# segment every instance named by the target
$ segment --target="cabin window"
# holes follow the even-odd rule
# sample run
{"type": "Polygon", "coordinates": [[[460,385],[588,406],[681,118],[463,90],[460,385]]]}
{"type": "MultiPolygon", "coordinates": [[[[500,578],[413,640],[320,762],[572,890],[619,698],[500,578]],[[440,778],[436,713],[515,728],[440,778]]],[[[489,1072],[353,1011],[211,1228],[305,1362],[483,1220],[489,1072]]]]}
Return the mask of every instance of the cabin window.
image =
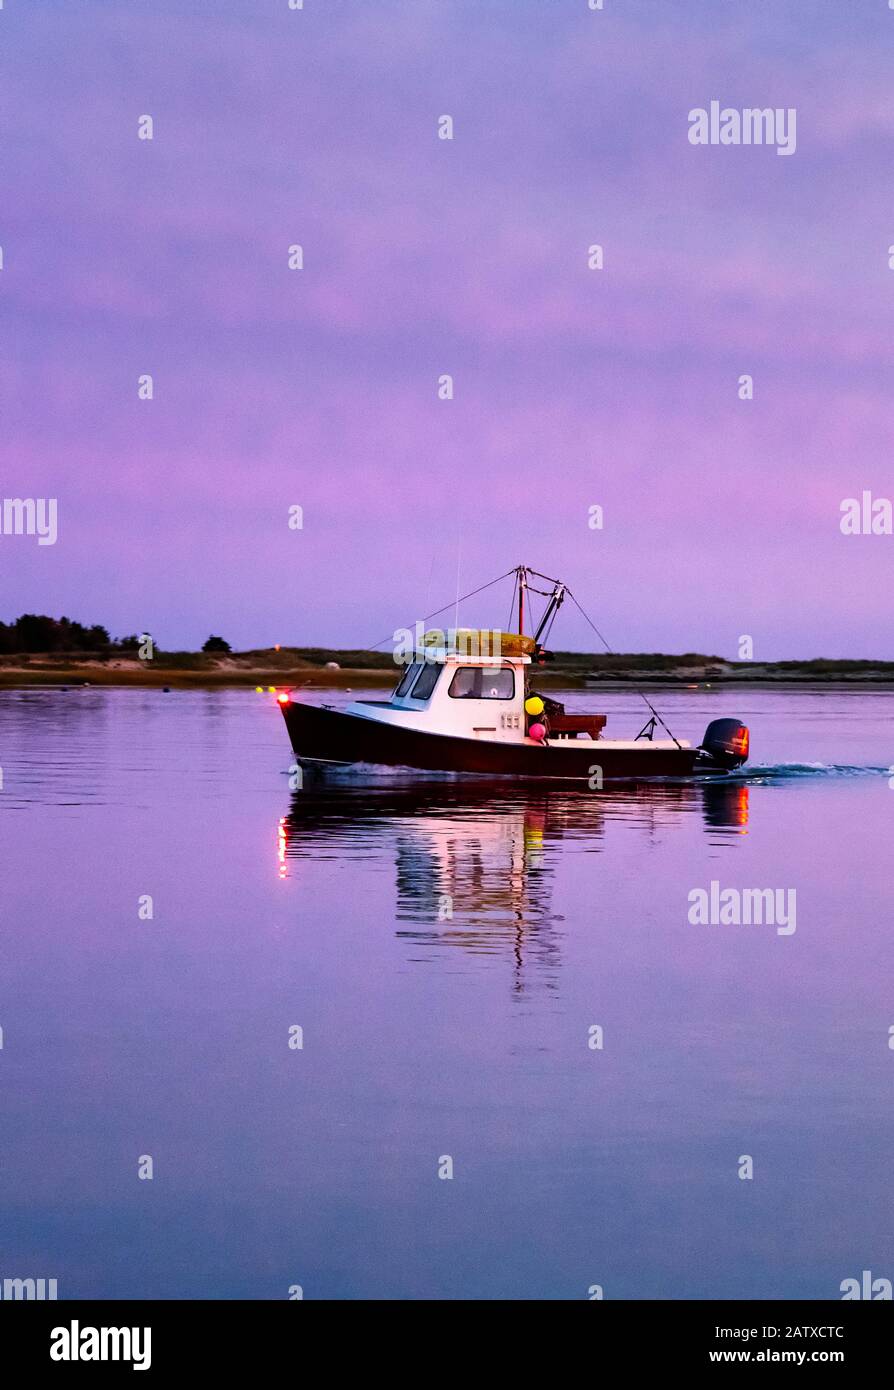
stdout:
{"type": "Polygon", "coordinates": [[[408,667],[397,686],[393,694],[392,699],[400,698],[407,695],[420,670],[421,663],[415,662],[408,667]]]}
{"type": "Polygon", "coordinates": [[[439,663],[429,663],[423,665],[422,670],[412,689],[412,699],[427,700],[433,692],[441,673],[442,667],[439,663]]]}
{"type": "Polygon", "coordinates": [[[478,667],[459,667],[452,678],[448,693],[454,699],[490,699],[511,700],[515,693],[515,680],[513,667],[476,666],[478,667]]]}

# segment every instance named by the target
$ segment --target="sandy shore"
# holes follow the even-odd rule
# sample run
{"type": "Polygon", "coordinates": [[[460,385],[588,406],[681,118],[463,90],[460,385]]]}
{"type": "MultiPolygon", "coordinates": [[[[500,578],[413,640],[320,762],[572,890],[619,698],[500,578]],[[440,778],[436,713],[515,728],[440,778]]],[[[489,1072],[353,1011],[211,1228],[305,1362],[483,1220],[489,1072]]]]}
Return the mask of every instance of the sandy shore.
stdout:
{"type": "Polygon", "coordinates": [[[67,665],[35,662],[22,666],[0,665],[0,687],[80,685],[191,688],[227,686],[293,688],[314,686],[344,688],[355,686],[391,687],[396,682],[389,672],[369,669],[344,669],[336,670],[304,667],[294,668],[261,669],[210,667],[196,668],[170,667],[147,663],[84,663],[67,665]]]}
{"type": "MultiPolygon", "coordinates": [[[[36,656],[27,661],[10,657],[0,659],[0,688],[82,685],[186,688],[257,687],[284,689],[315,688],[393,688],[397,678],[394,669],[308,665],[255,666],[233,658],[196,657],[170,665],[126,659],[72,662],[36,656]]],[[[586,679],[584,671],[554,667],[534,668],[531,682],[540,688],[618,691],[631,688],[667,689],[768,688],[886,690],[894,689],[894,676],[889,672],[869,670],[853,674],[773,673],[762,668],[749,675],[737,672],[703,678],[693,673],[615,671],[596,681],[586,679]]]]}

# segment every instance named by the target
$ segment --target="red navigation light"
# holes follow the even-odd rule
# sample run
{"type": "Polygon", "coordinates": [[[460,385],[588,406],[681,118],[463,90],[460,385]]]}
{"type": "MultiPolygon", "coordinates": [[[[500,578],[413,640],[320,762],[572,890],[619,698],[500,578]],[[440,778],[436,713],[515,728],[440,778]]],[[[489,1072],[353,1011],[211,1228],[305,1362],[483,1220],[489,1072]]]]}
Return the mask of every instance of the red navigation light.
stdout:
{"type": "Polygon", "coordinates": [[[282,705],[287,705],[290,701],[290,696],[287,692],[282,692],[277,695],[277,701],[282,705]]]}

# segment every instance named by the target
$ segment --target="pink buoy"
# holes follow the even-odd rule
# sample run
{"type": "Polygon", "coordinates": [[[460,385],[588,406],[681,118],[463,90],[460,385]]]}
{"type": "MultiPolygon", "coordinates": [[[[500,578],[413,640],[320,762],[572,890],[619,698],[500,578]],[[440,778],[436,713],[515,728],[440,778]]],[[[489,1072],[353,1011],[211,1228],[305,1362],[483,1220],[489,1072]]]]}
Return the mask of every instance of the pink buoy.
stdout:
{"type": "Polygon", "coordinates": [[[538,743],[543,742],[546,736],[546,728],[541,722],[535,722],[530,725],[528,729],[528,736],[534,741],[538,743]]]}

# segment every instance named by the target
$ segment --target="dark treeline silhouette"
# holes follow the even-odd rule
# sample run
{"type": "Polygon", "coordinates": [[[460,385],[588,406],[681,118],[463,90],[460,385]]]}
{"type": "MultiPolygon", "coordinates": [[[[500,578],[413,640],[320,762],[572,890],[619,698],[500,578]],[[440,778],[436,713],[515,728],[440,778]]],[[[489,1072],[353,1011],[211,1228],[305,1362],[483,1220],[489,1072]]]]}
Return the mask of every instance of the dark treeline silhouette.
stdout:
{"type": "Polygon", "coordinates": [[[68,652],[101,653],[111,651],[136,651],[140,640],[134,635],[113,641],[107,629],[100,625],[86,626],[65,617],[57,619],[44,615],[24,614],[10,624],[0,623],[0,654],[31,653],[63,653],[68,652]]]}

